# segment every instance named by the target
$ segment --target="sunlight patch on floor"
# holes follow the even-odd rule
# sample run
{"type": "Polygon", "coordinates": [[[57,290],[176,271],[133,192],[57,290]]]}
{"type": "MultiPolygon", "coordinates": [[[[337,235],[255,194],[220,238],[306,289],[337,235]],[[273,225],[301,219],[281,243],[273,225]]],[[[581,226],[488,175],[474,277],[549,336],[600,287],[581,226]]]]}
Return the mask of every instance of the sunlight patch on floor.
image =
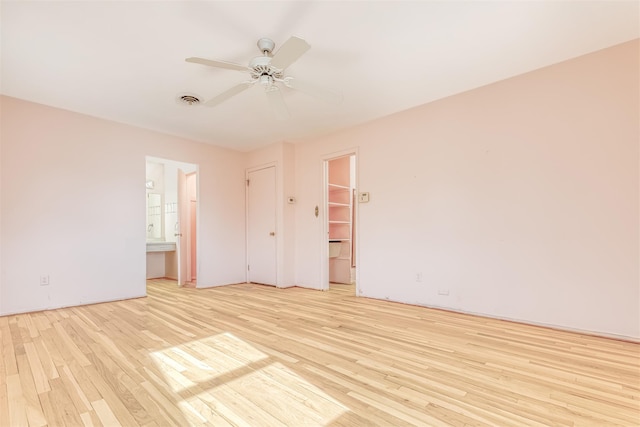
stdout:
{"type": "Polygon", "coordinates": [[[348,408],[279,362],[269,362],[267,355],[230,333],[223,333],[151,353],[152,358],[163,375],[166,383],[174,393],[178,405],[190,425],[200,425],[204,423],[251,425],[326,425],[347,412],[348,408]]]}
{"type": "Polygon", "coordinates": [[[209,391],[209,393],[225,405],[227,397],[242,395],[246,402],[255,406],[256,414],[267,413],[270,417],[255,419],[266,425],[273,425],[276,419],[288,425],[329,425],[331,421],[348,412],[348,408],[280,363],[275,362],[267,366],[209,391]]]}

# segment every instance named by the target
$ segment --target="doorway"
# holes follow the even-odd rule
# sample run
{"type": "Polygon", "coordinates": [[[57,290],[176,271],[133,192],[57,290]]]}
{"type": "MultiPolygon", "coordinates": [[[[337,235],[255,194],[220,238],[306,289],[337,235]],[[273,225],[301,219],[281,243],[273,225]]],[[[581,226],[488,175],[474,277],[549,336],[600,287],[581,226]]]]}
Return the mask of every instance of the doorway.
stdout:
{"type": "Polygon", "coordinates": [[[147,156],[146,161],[147,211],[146,272],[146,279],[170,279],[175,281],[177,285],[195,287],[197,282],[198,262],[197,254],[198,214],[198,166],[194,164],[147,156]],[[157,201],[157,205],[150,209],[149,200],[157,201]],[[154,224],[149,224],[152,212],[155,216],[154,224]]]}
{"type": "Polygon", "coordinates": [[[356,206],[356,154],[353,152],[324,160],[325,180],[324,184],[325,192],[326,236],[328,236],[326,256],[323,260],[324,267],[326,272],[326,289],[345,291],[355,295],[356,285],[356,206]]]}
{"type": "Polygon", "coordinates": [[[277,217],[276,196],[276,165],[272,165],[247,171],[246,179],[247,187],[247,282],[277,286],[277,246],[276,221],[277,217]]]}

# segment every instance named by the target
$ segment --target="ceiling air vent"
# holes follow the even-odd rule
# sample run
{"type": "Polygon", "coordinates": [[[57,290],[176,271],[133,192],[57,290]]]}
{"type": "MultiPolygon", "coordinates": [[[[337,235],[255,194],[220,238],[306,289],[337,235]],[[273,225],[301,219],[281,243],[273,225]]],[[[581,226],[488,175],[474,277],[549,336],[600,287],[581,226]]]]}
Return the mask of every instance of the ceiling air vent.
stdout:
{"type": "Polygon", "coordinates": [[[200,103],[200,99],[197,96],[191,95],[186,94],[184,95],[179,96],[179,99],[182,103],[187,104],[190,106],[196,105],[200,103]]]}

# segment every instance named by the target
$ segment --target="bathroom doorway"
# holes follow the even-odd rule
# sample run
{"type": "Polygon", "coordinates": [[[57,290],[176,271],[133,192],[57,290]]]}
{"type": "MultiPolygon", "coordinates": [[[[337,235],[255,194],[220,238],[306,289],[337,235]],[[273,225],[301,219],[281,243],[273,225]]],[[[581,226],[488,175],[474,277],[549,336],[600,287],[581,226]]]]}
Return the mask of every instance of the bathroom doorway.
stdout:
{"type": "Polygon", "coordinates": [[[323,256],[323,269],[326,273],[325,289],[333,290],[355,294],[357,285],[356,280],[357,275],[356,254],[356,179],[356,153],[348,151],[348,153],[325,159],[324,162],[325,222],[327,241],[326,257],[323,256]]]}
{"type": "Polygon", "coordinates": [[[147,220],[146,269],[146,279],[164,278],[174,280],[178,286],[196,287],[198,267],[197,257],[198,211],[198,166],[194,164],[147,156],[146,161],[147,220]]]}

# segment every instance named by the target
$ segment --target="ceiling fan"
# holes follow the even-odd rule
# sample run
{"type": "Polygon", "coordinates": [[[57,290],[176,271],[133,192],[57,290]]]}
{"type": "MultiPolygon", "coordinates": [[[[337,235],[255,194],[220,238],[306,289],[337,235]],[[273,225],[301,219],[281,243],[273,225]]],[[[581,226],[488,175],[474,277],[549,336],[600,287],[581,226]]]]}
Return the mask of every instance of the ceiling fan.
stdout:
{"type": "Polygon", "coordinates": [[[310,83],[306,83],[290,76],[285,76],[285,69],[301,57],[310,47],[306,41],[293,35],[272,55],[275,44],[270,38],[262,38],[258,40],[257,45],[262,55],[252,59],[247,67],[235,63],[194,57],[186,58],[186,62],[250,73],[249,80],[240,83],[219,94],[204,104],[208,106],[215,106],[257,84],[262,87],[277,118],[285,119],[290,116],[279,88],[279,84],[317,97],[329,102],[339,103],[343,96],[333,91],[322,88],[310,83]]]}

